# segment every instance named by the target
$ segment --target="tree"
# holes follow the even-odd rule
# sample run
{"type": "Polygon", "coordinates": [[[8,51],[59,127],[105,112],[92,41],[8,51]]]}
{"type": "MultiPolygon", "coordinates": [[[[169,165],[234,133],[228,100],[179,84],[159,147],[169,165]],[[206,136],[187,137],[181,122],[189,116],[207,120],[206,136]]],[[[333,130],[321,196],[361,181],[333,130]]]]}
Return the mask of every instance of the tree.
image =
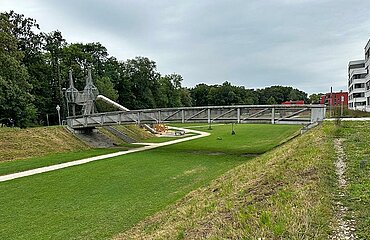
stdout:
{"type": "Polygon", "coordinates": [[[269,105],[273,105],[277,104],[277,103],[274,97],[272,96],[267,100],[267,104],[269,105]]]}
{"type": "Polygon", "coordinates": [[[152,108],[156,107],[156,99],[158,99],[159,85],[160,74],[156,71],[156,63],[147,58],[143,57],[137,57],[134,59],[130,59],[120,64],[120,78],[115,87],[119,94],[119,102],[130,109],[148,108],[152,108]]]}
{"type": "Polygon", "coordinates": [[[62,50],[66,43],[64,38],[62,36],[61,32],[55,31],[48,34],[44,34],[45,44],[44,48],[47,52],[46,56],[49,63],[50,71],[51,74],[49,76],[50,87],[52,91],[52,100],[51,104],[53,108],[57,105],[65,106],[62,109],[66,109],[62,91],[62,84],[67,80],[61,76],[61,68],[62,50]]]}
{"type": "Polygon", "coordinates": [[[158,107],[179,107],[182,105],[181,98],[181,93],[182,89],[181,84],[182,80],[183,80],[181,75],[177,74],[170,74],[160,78],[159,80],[159,84],[156,94],[157,98],[156,102],[158,107]]]}
{"type": "MultiPolygon", "coordinates": [[[[118,94],[116,90],[115,91],[114,86],[110,79],[107,77],[97,78],[95,84],[98,89],[100,94],[111,99],[111,100],[116,101],[118,98],[118,94]]],[[[118,109],[117,108],[106,103],[101,101],[97,101],[96,103],[98,111],[101,112],[115,111],[118,109]]]]}
{"type": "Polygon", "coordinates": [[[312,104],[319,104],[320,102],[321,96],[325,95],[322,93],[317,93],[319,94],[312,93],[314,94],[309,95],[309,102],[312,104]]]}
{"type": "Polygon", "coordinates": [[[30,92],[32,85],[28,83],[29,76],[26,67],[21,64],[24,55],[18,49],[17,40],[12,34],[11,27],[12,27],[6,15],[2,14],[0,16],[0,118],[14,118],[17,126],[24,127],[34,121],[36,113],[34,105],[32,104],[33,98],[30,92]]]}
{"type": "Polygon", "coordinates": [[[182,88],[180,92],[181,104],[181,106],[187,107],[192,106],[192,102],[191,95],[190,91],[186,88],[182,88]]]}
{"type": "Polygon", "coordinates": [[[289,94],[288,97],[289,100],[292,101],[300,100],[299,98],[299,94],[297,90],[296,89],[292,89],[289,94]]]}
{"type": "Polygon", "coordinates": [[[32,61],[35,55],[39,55],[42,48],[43,42],[43,37],[41,33],[35,33],[40,29],[35,19],[27,18],[22,14],[15,13],[14,11],[7,12],[1,14],[5,17],[4,18],[9,22],[9,32],[17,41],[17,46],[18,50],[22,52],[25,56],[20,60],[27,65],[32,63],[32,61]]]}
{"type": "Polygon", "coordinates": [[[208,95],[211,87],[203,83],[195,86],[194,88],[190,89],[191,96],[193,104],[191,105],[196,106],[207,106],[208,104],[208,95]]]}

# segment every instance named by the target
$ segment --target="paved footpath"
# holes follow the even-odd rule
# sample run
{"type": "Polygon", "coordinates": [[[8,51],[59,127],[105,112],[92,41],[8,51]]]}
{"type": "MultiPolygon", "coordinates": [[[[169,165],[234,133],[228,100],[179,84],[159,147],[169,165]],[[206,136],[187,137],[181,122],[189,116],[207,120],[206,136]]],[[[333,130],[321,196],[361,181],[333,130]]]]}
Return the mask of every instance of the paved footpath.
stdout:
{"type": "MultiPolygon", "coordinates": [[[[340,118],[341,121],[370,121],[370,117],[364,117],[362,118],[340,118]]],[[[335,121],[338,119],[336,118],[327,118],[329,119],[325,119],[325,121],[335,121]]]]}
{"type": "Polygon", "coordinates": [[[208,136],[210,135],[210,133],[189,129],[180,128],[176,127],[170,127],[171,129],[183,131],[187,133],[194,133],[198,135],[178,139],[166,142],[160,143],[139,143],[147,146],[142,147],[126,151],[122,151],[114,153],[103,155],[93,157],[74,161],[43,167],[34,169],[16,173],[0,176],[0,182],[8,181],[10,180],[19,178],[56,170],[74,166],[105,159],[123,155],[143,151],[160,147],[174,144],[208,136]]]}

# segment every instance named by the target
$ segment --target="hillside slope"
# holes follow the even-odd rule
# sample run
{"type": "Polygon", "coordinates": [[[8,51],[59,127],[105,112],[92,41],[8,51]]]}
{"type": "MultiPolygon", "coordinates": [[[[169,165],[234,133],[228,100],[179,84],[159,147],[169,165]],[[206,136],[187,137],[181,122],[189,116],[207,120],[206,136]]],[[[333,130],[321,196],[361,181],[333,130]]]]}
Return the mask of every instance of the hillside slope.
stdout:
{"type": "Polygon", "coordinates": [[[335,155],[331,136],[332,126],[321,126],[282,146],[271,151],[228,172],[220,178],[212,182],[209,186],[193,191],[180,201],[163,211],[148,218],[130,230],[115,237],[117,239],[255,239],[327,239],[332,229],[333,218],[332,201],[332,194],[335,183],[335,173],[333,162],[335,155]]]}
{"type": "Polygon", "coordinates": [[[13,128],[0,128],[0,161],[8,161],[18,159],[23,159],[31,157],[42,156],[51,153],[85,150],[90,148],[85,144],[73,136],[72,134],[62,127],[38,127],[36,128],[29,128],[25,129],[13,128]]]}
{"type": "Polygon", "coordinates": [[[120,131],[128,136],[133,139],[140,142],[142,140],[150,138],[155,137],[155,135],[148,132],[136,125],[115,125],[114,128],[120,131]]]}

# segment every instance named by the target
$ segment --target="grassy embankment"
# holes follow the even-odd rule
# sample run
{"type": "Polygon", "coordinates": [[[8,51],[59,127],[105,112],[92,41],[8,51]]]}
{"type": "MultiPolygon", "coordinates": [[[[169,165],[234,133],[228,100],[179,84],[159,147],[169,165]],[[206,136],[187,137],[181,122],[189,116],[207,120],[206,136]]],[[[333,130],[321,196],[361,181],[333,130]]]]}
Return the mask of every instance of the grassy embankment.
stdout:
{"type": "Polygon", "coordinates": [[[160,143],[170,141],[189,136],[190,135],[185,136],[169,137],[158,137],[155,135],[135,125],[117,125],[113,127],[120,131],[125,133],[128,136],[134,139],[139,142],[146,143],[160,143]]]}
{"type": "MultiPolygon", "coordinates": [[[[108,132],[102,132],[119,144],[118,147],[110,149],[95,149],[91,148],[75,137],[67,130],[57,125],[52,127],[40,127],[24,129],[14,128],[0,128],[0,175],[3,175],[27,170],[71,161],[91,157],[110,153],[129,149],[141,146],[130,144],[124,142],[108,132]]],[[[134,135],[139,138],[146,133],[134,126],[135,131],[134,135]]]]}
{"type": "Polygon", "coordinates": [[[299,137],[284,145],[243,164],[233,169],[214,181],[209,185],[192,192],[180,201],[164,210],[146,219],[128,231],[116,236],[117,239],[201,239],[205,238],[216,239],[327,239],[332,230],[333,214],[332,203],[335,190],[336,178],[333,163],[335,156],[333,145],[334,127],[331,123],[317,128],[299,137]]]}
{"type": "Polygon", "coordinates": [[[370,122],[342,122],[340,127],[336,130],[336,136],[345,139],[344,144],[345,150],[347,157],[347,170],[346,174],[348,185],[345,197],[345,202],[344,202],[353,213],[355,222],[356,234],[359,239],[370,239],[370,122]]]}
{"type": "MultiPolygon", "coordinates": [[[[349,109],[346,107],[343,108],[343,113],[341,116],[342,110],[341,112],[341,107],[335,107],[333,108],[332,109],[332,117],[340,117],[351,118],[355,118],[370,117],[370,112],[360,111],[362,110],[355,110],[349,109]]],[[[330,115],[330,110],[328,106],[327,108],[327,117],[331,116],[330,115]]]]}
{"type": "Polygon", "coordinates": [[[21,129],[17,128],[0,128],[0,147],[1,151],[0,156],[0,161],[8,161],[33,157],[42,156],[52,153],[89,150],[88,146],[76,138],[70,133],[62,127],[38,127],[36,128],[21,129]]]}
{"type": "Polygon", "coordinates": [[[155,135],[141,128],[136,125],[115,125],[113,127],[120,131],[124,133],[131,138],[134,139],[139,142],[143,141],[143,140],[155,137],[155,135]]]}
{"type": "Polygon", "coordinates": [[[213,128],[211,136],[147,151],[113,158],[42,174],[0,183],[0,201],[2,205],[0,212],[0,235],[7,239],[69,239],[73,238],[96,239],[109,238],[121,232],[129,229],[140,221],[172,204],[183,197],[191,191],[205,185],[227,171],[251,159],[241,154],[262,153],[279,144],[297,132],[299,126],[265,125],[239,125],[236,127],[237,135],[231,136],[229,126],[218,126],[213,128]]]}

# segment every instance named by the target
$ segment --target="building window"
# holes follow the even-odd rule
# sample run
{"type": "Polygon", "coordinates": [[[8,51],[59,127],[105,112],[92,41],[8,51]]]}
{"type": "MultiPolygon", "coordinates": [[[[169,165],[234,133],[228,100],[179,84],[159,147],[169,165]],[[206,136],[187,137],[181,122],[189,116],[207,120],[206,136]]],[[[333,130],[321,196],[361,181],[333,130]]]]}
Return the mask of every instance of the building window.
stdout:
{"type": "Polygon", "coordinates": [[[353,79],[360,79],[365,78],[367,74],[354,74],[352,78],[353,79]]]}
{"type": "Polygon", "coordinates": [[[361,93],[355,93],[353,94],[353,98],[357,98],[364,97],[364,93],[363,92],[361,93]]]}
{"type": "Polygon", "coordinates": [[[363,83],[357,83],[359,84],[355,84],[354,87],[356,89],[360,88],[364,88],[365,86],[365,84],[363,83]]]}
{"type": "Polygon", "coordinates": [[[362,101],[360,102],[356,102],[355,104],[356,108],[358,106],[365,106],[366,105],[366,101],[362,101]]]}

